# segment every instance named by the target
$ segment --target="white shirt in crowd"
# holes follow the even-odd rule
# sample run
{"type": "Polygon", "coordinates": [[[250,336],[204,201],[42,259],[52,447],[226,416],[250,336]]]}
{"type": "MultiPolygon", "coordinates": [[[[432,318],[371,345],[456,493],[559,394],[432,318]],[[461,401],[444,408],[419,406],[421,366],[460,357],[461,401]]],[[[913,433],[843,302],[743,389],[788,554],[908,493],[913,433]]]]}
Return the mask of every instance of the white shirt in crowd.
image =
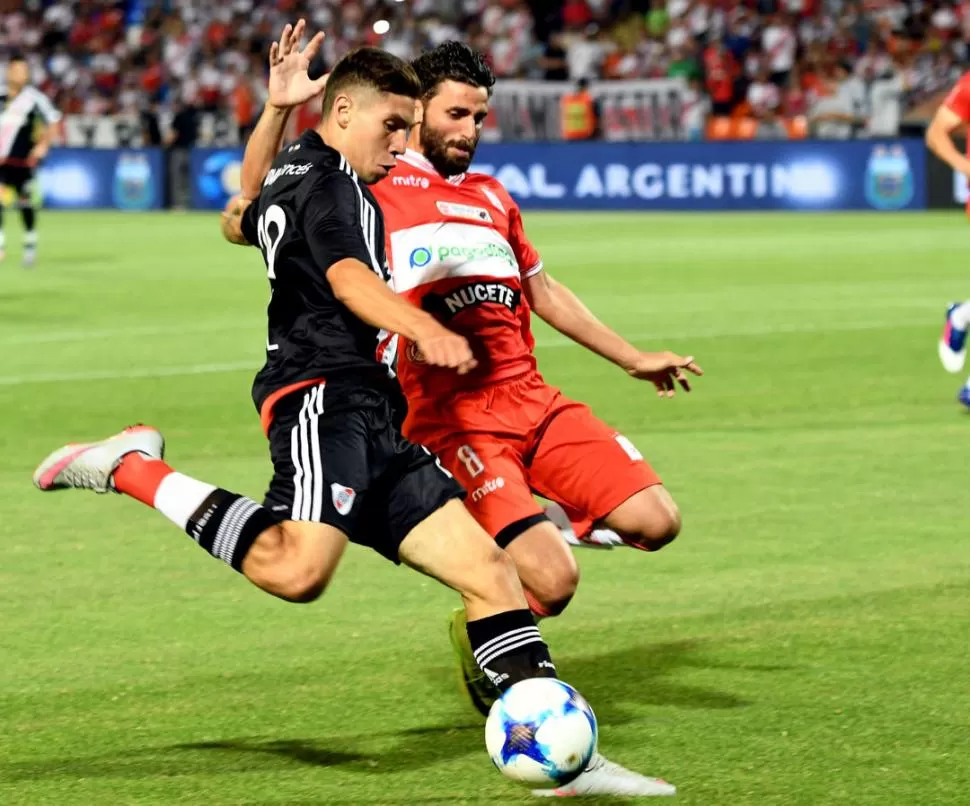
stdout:
{"type": "Polygon", "coordinates": [[[953,30],[958,27],[959,21],[956,14],[952,8],[948,7],[941,7],[934,12],[931,18],[931,21],[934,27],[944,30],[953,30]]]}
{"type": "MultiPolygon", "coordinates": [[[[861,121],[867,119],[868,109],[868,101],[865,83],[857,77],[850,77],[841,83],[833,96],[821,98],[810,111],[812,117],[828,114],[836,114],[853,117],[861,121]]],[[[817,137],[824,139],[850,139],[857,125],[849,122],[833,121],[822,121],[817,124],[815,133],[817,137]]]]}
{"type": "Polygon", "coordinates": [[[221,87],[222,73],[210,62],[206,62],[199,68],[197,77],[200,87],[205,90],[212,90],[221,87]]]}
{"type": "Polygon", "coordinates": [[[186,76],[190,68],[192,51],[191,44],[187,39],[178,39],[170,38],[165,41],[163,48],[163,57],[167,69],[171,74],[180,79],[186,76]]]}
{"type": "Polygon", "coordinates": [[[902,112],[902,97],[906,87],[904,78],[898,74],[891,77],[882,79],[872,82],[869,89],[869,111],[870,115],[866,129],[866,134],[871,137],[894,137],[898,136],[902,112]]]}
{"type": "Polygon", "coordinates": [[[710,111],[711,102],[706,93],[701,93],[692,88],[688,88],[682,97],[681,118],[682,129],[689,139],[695,140],[702,139],[706,121],[710,111]]]}
{"type": "Polygon", "coordinates": [[[779,88],[773,83],[769,82],[755,81],[749,85],[747,96],[747,100],[755,114],[762,114],[767,111],[775,110],[780,106],[781,100],[781,96],[779,88]]]}
{"type": "Polygon", "coordinates": [[[770,70],[774,73],[790,71],[793,67],[797,50],[797,38],[789,26],[781,24],[772,24],[766,28],[762,36],[762,47],[768,57],[770,70]]]}
{"type": "Polygon", "coordinates": [[[680,23],[676,23],[669,28],[666,38],[666,41],[669,48],[674,49],[680,48],[687,44],[691,37],[690,31],[686,24],[680,23]]]}
{"type": "Polygon", "coordinates": [[[576,39],[567,48],[566,57],[568,72],[571,80],[576,81],[582,78],[596,78],[604,57],[602,44],[597,41],[591,41],[584,39],[576,39]]]}
{"type": "Polygon", "coordinates": [[[667,12],[672,19],[676,19],[683,16],[687,11],[690,6],[690,0],[668,0],[667,5],[667,12]]]}

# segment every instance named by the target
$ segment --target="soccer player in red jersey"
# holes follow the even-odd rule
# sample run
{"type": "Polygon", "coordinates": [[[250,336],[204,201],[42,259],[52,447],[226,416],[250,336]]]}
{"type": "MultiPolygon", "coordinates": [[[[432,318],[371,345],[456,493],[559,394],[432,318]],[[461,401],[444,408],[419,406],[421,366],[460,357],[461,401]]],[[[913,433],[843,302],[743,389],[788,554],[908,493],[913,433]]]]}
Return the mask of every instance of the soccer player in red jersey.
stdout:
{"type": "MultiPolygon", "coordinates": [[[[668,352],[642,352],[598,320],[571,291],[551,278],[527,236],[518,206],[496,178],[468,172],[487,112],[494,78],[482,56],[461,43],[447,42],[412,62],[422,83],[421,122],[411,132],[407,148],[390,176],[372,187],[387,222],[387,248],[393,289],[469,340],[478,365],[464,376],[440,374],[415,344],[391,335],[381,340],[377,350],[382,361],[395,368],[409,404],[404,434],[433,451],[469,492],[465,506],[515,561],[534,614],[541,617],[558,615],[575,593],[579,569],[561,534],[534,497],[534,492],[563,506],[579,536],[604,523],[630,545],[648,551],[658,550],[677,537],[681,523],[678,509],[657,475],[630,441],[543,380],[537,369],[530,319],[533,311],[561,333],[621,367],[630,377],[653,382],[660,397],[672,397],[677,384],[689,391],[687,373],[702,374],[693,359],[668,352]]],[[[555,794],[673,794],[670,785],[632,773],[599,757],[592,770],[555,794]]],[[[279,110],[267,109],[248,145],[242,171],[243,197],[255,195],[278,148],[285,121],[279,110]]],[[[456,613],[451,632],[472,702],[485,714],[498,693],[474,663],[461,615],[456,613]]]]}
{"type": "MultiPolygon", "coordinates": [[[[926,145],[955,171],[970,178],[970,157],[961,154],[953,142],[952,133],[958,128],[970,122],[970,71],[962,76],[937,110],[926,134],[926,145]]],[[[953,374],[963,370],[966,356],[967,334],[970,327],[970,302],[948,304],[944,326],[938,344],[938,354],[945,369],[953,374]]],[[[958,392],[958,402],[970,409],[970,378],[958,392]]],[[[968,202],[968,214],[970,214],[970,202],[968,202]]]]}

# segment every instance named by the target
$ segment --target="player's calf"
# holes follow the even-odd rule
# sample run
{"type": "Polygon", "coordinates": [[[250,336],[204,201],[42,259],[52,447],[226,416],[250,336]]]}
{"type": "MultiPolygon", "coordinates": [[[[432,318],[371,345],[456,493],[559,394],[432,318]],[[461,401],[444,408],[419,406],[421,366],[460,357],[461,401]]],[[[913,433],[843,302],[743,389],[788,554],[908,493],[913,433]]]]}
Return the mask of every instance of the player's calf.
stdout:
{"type": "Polygon", "coordinates": [[[662,485],[654,485],[639,492],[620,505],[604,519],[607,526],[619,534],[628,545],[647,551],[657,551],[672,542],[680,532],[682,523],[679,509],[667,490],[662,485]]]}
{"type": "Polygon", "coordinates": [[[434,512],[409,533],[400,545],[400,560],[460,592],[468,615],[467,633],[476,661],[493,685],[502,690],[524,679],[543,676],[555,676],[555,668],[524,596],[514,562],[477,523],[458,500],[452,500],[434,512]]]}
{"type": "Polygon", "coordinates": [[[307,602],[319,596],[329,580],[347,541],[338,530],[318,524],[278,523],[278,518],[265,508],[249,498],[178,473],[164,461],[164,442],[158,430],[138,425],[99,442],[68,445],[49,455],[34,472],[34,483],[40,490],[87,489],[102,493],[112,491],[128,495],[153,508],[185,531],[201,548],[247,576],[252,582],[270,593],[292,602],[307,602]]]}
{"type": "Polygon", "coordinates": [[[287,521],[262,533],[254,542],[242,562],[241,570],[248,579],[263,590],[286,601],[297,603],[309,603],[319,598],[328,586],[339,563],[348,541],[347,536],[334,527],[316,523],[287,521]]]}

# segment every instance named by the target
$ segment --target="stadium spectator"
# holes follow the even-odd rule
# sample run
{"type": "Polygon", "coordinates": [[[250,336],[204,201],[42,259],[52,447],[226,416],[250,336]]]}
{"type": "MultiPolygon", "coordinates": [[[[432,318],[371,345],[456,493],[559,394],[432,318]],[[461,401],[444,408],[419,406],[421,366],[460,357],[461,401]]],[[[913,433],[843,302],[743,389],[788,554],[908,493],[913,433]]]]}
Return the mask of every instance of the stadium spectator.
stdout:
{"type": "Polygon", "coordinates": [[[867,102],[865,86],[861,79],[852,74],[851,64],[840,63],[835,66],[832,79],[827,85],[825,94],[819,99],[810,111],[810,117],[813,123],[815,136],[825,139],[849,139],[865,122],[867,102]]]}
{"type": "Polygon", "coordinates": [[[712,113],[719,116],[730,114],[736,96],[736,82],[739,75],[739,68],[736,60],[732,52],[726,48],[722,40],[717,39],[704,50],[704,71],[706,78],[706,87],[712,103],[712,113]]]}
{"type": "Polygon", "coordinates": [[[589,90],[588,81],[584,78],[579,81],[574,92],[566,94],[560,99],[561,113],[562,137],[567,140],[590,140],[599,136],[600,124],[600,112],[599,107],[589,90]]]}
{"type": "Polygon", "coordinates": [[[171,124],[171,129],[165,141],[169,154],[170,198],[174,208],[188,208],[191,194],[190,167],[190,151],[198,142],[199,126],[199,110],[192,102],[183,97],[177,102],[176,111],[171,124]]]}

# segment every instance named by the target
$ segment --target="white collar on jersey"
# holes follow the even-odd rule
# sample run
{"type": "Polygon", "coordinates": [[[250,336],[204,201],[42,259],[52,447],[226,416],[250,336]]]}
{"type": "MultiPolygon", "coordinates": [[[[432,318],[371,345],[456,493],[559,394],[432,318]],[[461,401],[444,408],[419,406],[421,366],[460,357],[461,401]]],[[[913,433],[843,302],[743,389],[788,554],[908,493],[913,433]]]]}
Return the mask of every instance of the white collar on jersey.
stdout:
{"type": "MultiPolygon", "coordinates": [[[[418,168],[427,172],[439,175],[433,165],[423,154],[411,149],[407,149],[398,159],[413,167],[418,168]]],[[[463,173],[448,177],[442,177],[452,184],[460,184],[467,175],[463,173]]]]}

